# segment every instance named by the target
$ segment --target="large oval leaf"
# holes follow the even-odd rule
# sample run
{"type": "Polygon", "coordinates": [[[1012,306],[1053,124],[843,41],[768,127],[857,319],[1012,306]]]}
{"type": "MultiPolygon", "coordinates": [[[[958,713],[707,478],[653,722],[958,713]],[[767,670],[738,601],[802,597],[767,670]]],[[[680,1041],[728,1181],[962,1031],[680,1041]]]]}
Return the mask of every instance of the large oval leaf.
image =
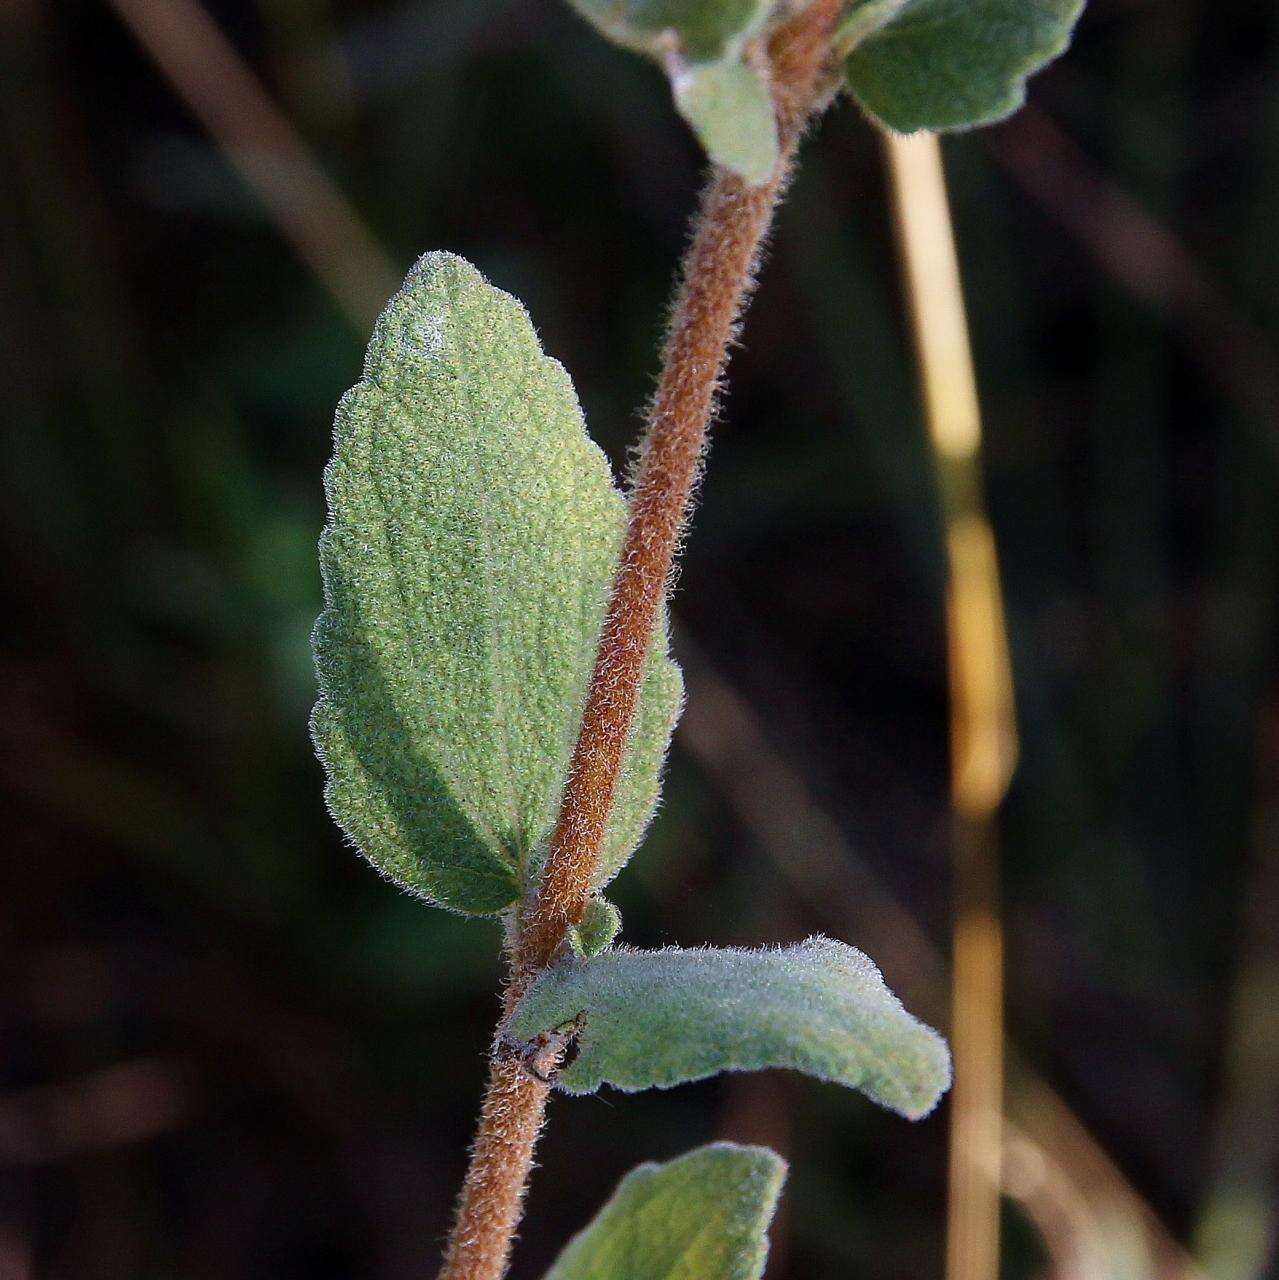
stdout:
{"type": "Polygon", "coordinates": [[[643,1164],[627,1175],[593,1221],[569,1243],[544,1280],[759,1280],[767,1257],[767,1232],[786,1173],[785,1162],[768,1149],[716,1142],[663,1164],[643,1164]]]}
{"type": "Polygon", "coordinates": [[[864,1091],[873,1100],[912,1119],[929,1113],[950,1083],[950,1059],[944,1040],[906,1011],[867,956],[847,945],[819,937],[785,949],[612,950],[585,961],[574,959],[556,964],[538,979],[515,1010],[506,1034],[514,1044],[534,1043],[539,1034],[578,1022],[577,1053],[558,1078],[559,1087],[572,1094],[591,1093],[605,1082],[627,1091],[671,1086],[726,1071],[786,1067],[864,1091]]]}
{"type": "Polygon", "coordinates": [[[967,128],[1003,119],[1023,104],[1026,78],[1065,49],[1085,0],[903,0],[864,0],[852,10],[845,30],[861,37],[845,62],[845,78],[855,98],[870,115],[897,132],[967,128]]]}
{"type": "MultiPolygon", "coordinates": [[[[370,861],[406,888],[459,911],[490,914],[511,905],[535,878],[564,783],[624,525],[624,505],[602,453],[588,438],[573,388],[562,367],[543,353],[524,308],[456,256],[437,253],[422,258],[385,310],[371,340],[362,381],[344,398],[337,413],[334,456],[325,473],[330,518],[320,544],[327,603],[313,636],[322,696],[313,718],[314,739],[328,774],[326,797],[334,817],[370,861]]],[[[637,843],[656,803],[661,765],[682,694],[679,673],[667,656],[664,626],[655,639],[601,865],[601,884],[619,869],[637,843]]]]}

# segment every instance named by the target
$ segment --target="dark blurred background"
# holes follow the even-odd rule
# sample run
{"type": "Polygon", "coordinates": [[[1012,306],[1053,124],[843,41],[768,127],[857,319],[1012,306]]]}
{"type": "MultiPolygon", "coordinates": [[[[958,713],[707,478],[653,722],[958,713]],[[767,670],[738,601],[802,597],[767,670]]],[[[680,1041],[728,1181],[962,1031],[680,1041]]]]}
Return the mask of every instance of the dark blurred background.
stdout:
{"type": "MultiPolygon", "coordinates": [[[[3,0],[0,11],[0,373],[4,618],[0,655],[0,771],[7,839],[0,911],[0,1277],[302,1279],[431,1275],[461,1175],[496,1005],[498,928],[429,910],[394,891],[353,855],[326,816],[305,723],[314,692],[306,635],[321,599],[315,553],[334,402],[356,378],[371,317],[419,252],[450,248],[521,298],[576,381],[594,434],[621,467],[635,433],[703,164],[656,69],[604,43],[555,0],[3,0]]],[[[1279,1139],[1279,711],[1275,622],[1279,463],[1279,9],[1245,0],[1091,0],[1072,52],[1033,82],[1030,108],[1010,123],[945,143],[986,421],[989,499],[1003,561],[1023,756],[1001,826],[1012,1067],[1005,1275],[1251,1279],[1274,1273],[1279,1139]]],[[[672,754],[663,813],[615,892],[633,943],[759,943],[826,931],[871,951],[909,1005],[944,1027],[950,904],[943,564],[878,139],[847,102],[809,140],[737,358],[674,608],[692,701],[672,754]]],[[[533,1280],[626,1168],[718,1136],[770,1142],[793,1161],[769,1279],[938,1276],[944,1249],[946,1111],[914,1127],[830,1086],[772,1073],[639,1096],[554,1101],[514,1275],[533,1280]]]]}

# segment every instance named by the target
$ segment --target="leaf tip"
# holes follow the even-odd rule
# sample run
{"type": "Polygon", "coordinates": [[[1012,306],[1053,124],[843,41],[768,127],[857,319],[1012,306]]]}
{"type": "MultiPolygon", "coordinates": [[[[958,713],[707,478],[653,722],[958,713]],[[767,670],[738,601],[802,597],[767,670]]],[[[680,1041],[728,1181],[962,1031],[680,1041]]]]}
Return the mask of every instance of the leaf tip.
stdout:
{"type": "Polygon", "coordinates": [[[621,929],[621,914],[611,902],[601,897],[594,897],[588,900],[581,921],[569,928],[567,935],[571,950],[577,957],[588,960],[608,948],[614,941],[621,929]]]}

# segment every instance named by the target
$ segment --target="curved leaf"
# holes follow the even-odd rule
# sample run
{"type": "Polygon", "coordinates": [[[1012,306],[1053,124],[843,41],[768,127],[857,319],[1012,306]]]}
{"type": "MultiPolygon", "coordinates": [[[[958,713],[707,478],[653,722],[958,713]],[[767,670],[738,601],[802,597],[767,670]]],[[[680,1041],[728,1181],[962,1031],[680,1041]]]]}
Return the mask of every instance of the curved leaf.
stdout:
{"type": "Polygon", "coordinates": [[[573,953],[583,959],[590,959],[610,946],[621,930],[621,915],[615,905],[601,897],[592,897],[587,903],[580,923],[569,928],[567,935],[573,953]]]}
{"type": "Polygon", "coordinates": [[[715,1143],[663,1164],[642,1164],[626,1176],[593,1221],[569,1243],[544,1280],[760,1280],[767,1255],[767,1227],[773,1215],[786,1171],[785,1162],[766,1148],[715,1143]]]}
{"type": "Polygon", "coordinates": [[[845,79],[854,96],[867,113],[895,131],[962,129],[1005,118],[1023,104],[1027,77],[1065,50],[1084,0],[886,0],[867,0],[852,11],[843,30],[862,36],[845,61],[845,79]]]}
{"type": "MultiPolygon", "coordinates": [[[[399,884],[441,904],[468,913],[492,913],[511,905],[536,875],[563,786],[623,530],[625,508],[601,451],[588,439],[573,388],[561,365],[543,354],[524,308],[458,257],[437,252],[421,259],[385,310],[370,342],[363,378],[338,406],[334,457],[325,472],[330,518],[320,543],[327,605],[312,636],[322,694],[313,717],[314,742],[328,774],[326,796],[332,814],[368,859],[399,884]]],[[[600,873],[601,884],[625,864],[655,806],[662,762],[682,694],[678,670],[667,657],[664,625],[655,639],[600,873]]]]}
{"type": "Polygon", "coordinates": [[[864,1091],[873,1100],[912,1119],[928,1114],[950,1083],[950,1057],[942,1037],[909,1014],[885,984],[877,968],[864,954],[841,943],[818,937],[785,949],[611,950],[589,961],[567,960],[546,971],[522,998],[506,1031],[517,1045],[578,1019],[577,1055],[561,1072],[558,1085],[569,1094],[591,1093],[605,1082],[627,1091],[676,1085],[725,1071],[786,1067],[864,1091]]]}

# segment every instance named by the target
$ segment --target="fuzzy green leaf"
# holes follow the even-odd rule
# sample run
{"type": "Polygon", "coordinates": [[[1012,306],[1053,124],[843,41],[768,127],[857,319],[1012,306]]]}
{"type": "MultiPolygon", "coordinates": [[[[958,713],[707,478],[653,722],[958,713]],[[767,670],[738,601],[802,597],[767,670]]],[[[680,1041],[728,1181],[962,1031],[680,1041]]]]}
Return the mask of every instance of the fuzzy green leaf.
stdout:
{"type": "Polygon", "coordinates": [[[570,5],[612,40],[627,47],[659,56],[673,55],[692,60],[716,60],[735,50],[744,38],[758,28],[769,13],[771,0],[569,0],[570,5]]]}
{"type": "Polygon", "coordinates": [[[750,185],[762,184],[772,173],[779,159],[779,142],[771,97],[766,84],[754,69],[738,61],[725,61],[691,66],[673,76],[673,89],[677,108],[692,127],[712,160],[736,172],[750,185]]]}
{"type": "MultiPolygon", "coordinates": [[[[378,320],[361,379],[338,406],[334,457],[325,472],[330,518],[320,543],[327,604],[313,635],[321,693],[313,719],[314,738],[327,772],[326,800],[334,817],[373,865],[413,892],[466,913],[494,913],[512,904],[537,873],[563,786],[624,526],[624,506],[601,451],[588,439],[571,382],[561,366],[543,353],[525,310],[460,258],[436,252],[421,259],[378,320]]],[[[661,766],[681,698],[680,673],[667,657],[664,625],[655,638],[599,876],[602,885],[636,847],[656,802],[661,766]]]]}
{"type": "Polygon", "coordinates": [[[891,129],[901,132],[961,129],[998,121],[1015,111],[1024,101],[1026,78],[1065,50],[1085,0],[904,0],[867,0],[852,10],[844,31],[861,37],[845,61],[845,78],[856,100],[873,117],[891,129]]]}
{"type": "Polygon", "coordinates": [[[787,1067],[860,1090],[879,1103],[912,1119],[928,1114],[950,1083],[949,1052],[940,1036],[910,1015],[886,986],[877,968],[864,954],[841,943],[818,937],[785,949],[611,950],[588,962],[570,959],[546,970],[517,1006],[506,1033],[518,1045],[582,1016],[577,1056],[564,1069],[557,1083],[568,1094],[592,1093],[605,1082],[627,1091],[676,1085],[725,1071],[787,1067]]]}
{"type": "Polygon", "coordinates": [[[760,1280],[767,1255],[767,1227],[773,1215],[786,1171],[785,1161],[767,1149],[716,1142],[663,1164],[643,1164],[629,1173],[591,1223],[567,1245],[544,1280],[760,1280]]]}
{"type": "Polygon", "coordinates": [[[569,928],[567,936],[573,953],[583,959],[590,959],[610,946],[621,930],[621,915],[615,905],[600,896],[588,900],[580,923],[569,928]]]}

